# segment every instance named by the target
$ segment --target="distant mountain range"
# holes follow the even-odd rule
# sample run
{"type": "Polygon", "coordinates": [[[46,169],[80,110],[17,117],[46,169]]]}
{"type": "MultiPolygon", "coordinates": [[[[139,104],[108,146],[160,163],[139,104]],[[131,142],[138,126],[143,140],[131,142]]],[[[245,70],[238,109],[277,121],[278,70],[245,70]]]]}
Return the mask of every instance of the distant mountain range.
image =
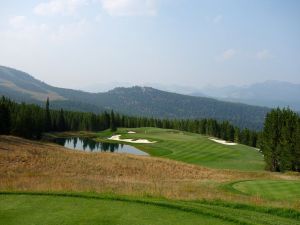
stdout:
{"type": "Polygon", "coordinates": [[[200,92],[189,93],[194,96],[203,96],[203,95],[215,98],[226,101],[237,102],[249,104],[254,105],[264,106],[273,108],[278,107],[289,107],[294,110],[300,111],[300,84],[295,84],[286,82],[278,81],[270,81],[272,80],[260,83],[252,84],[248,86],[242,86],[240,87],[236,86],[218,87],[209,86],[205,88],[200,89],[200,92]]]}
{"type": "MultiPolygon", "coordinates": [[[[146,83],[145,85],[161,90],[193,96],[204,97],[208,97],[218,99],[224,101],[242,103],[259,106],[263,106],[272,108],[279,107],[289,107],[296,111],[300,111],[300,98],[297,96],[300,96],[300,84],[295,84],[287,82],[270,80],[265,82],[257,83],[245,86],[226,86],[220,87],[212,86],[208,86],[201,88],[191,86],[175,85],[170,84],[168,85],[153,83],[146,83]]],[[[116,87],[130,87],[134,85],[127,83],[108,83],[106,84],[95,84],[90,86],[84,87],[84,90],[93,92],[106,91],[110,90],[116,87]]]]}
{"type": "Polygon", "coordinates": [[[105,110],[112,110],[129,115],[142,116],[161,118],[213,118],[219,120],[227,120],[242,128],[247,127],[251,129],[259,129],[263,126],[263,122],[266,114],[270,109],[265,107],[252,106],[244,104],[221,101],[205,97],[198,97],[179,94],[159,90],[149,87],[142,87],[136,86],[129,88],[116,88],[110,91],[99,93],[92,93],[75,90],[54,87],[38,80],[26,73],[10,68],[0,66],[0,95],[4,95],[19,102],[26,102],[44,105],[46,98],[50,98],[52,108],[63,108],[67,110],[74,110],[92,112],[99,112],[105,110]]]}

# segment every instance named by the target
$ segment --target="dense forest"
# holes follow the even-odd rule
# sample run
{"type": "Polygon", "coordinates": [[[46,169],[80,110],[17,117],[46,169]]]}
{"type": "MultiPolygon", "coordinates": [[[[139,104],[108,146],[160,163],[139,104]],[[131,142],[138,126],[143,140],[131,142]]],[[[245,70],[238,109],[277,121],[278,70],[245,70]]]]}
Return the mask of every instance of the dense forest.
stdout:
{"type": "Polygon", "coordinates": [[[264,128],[262,133],[261,142],[261,149],[264,155],[265,160],[267,164],[267,169],[273,171],[296,171],[300,172],[300,119],[299,115],[289,109],[278,109],[273,110],[269,113],[267,115],[264,128]]]}
{"type": "Polygon", "coordinates": [[[170,129],[174,129],[207,135],[223,139],[228,141],[237,142],[255,147],[257,146],[258,133],[247,129],[242,130],[226,121],[222,122],[212,119],[191,120],[187,119],[158,119],[154,118],[138,117],[122,115],[113,111],[96,114],[92,113],[78,112],[59,110],[50,110],[50,104],[48,99],[44,108],[34,105],[24,103],[20,104],[14,102],[2,96],[0,103],[0,134],[11,134],[27,138],[40,139],[43,132],[60,131],[100,131],[108,129],[114,131],[119,127],[131,128],[142,127],[153,127],[170,129]]]}
{"type": "Polygon", "coordinates": [[[45,108],[36,105],[20,104],[14,102],[4,97],[0,98],[0,134],[10,134],[32,139],[41,139],[43,132],[66,131],[100,131],[108,129],[112,131],[116,131],[118,127],[132,128],[141,127],[152,127],[181,130],[215,137],[226,140],[243,144],[254,147],[259,147],[263,153],[266,161],[267,169],[273,171],[284,171],[289,170],[296,171],[300,171],[300,118],[298,114],[288,109],[275,109],[268,113],[266,119],[264,128],[261,133],[247,129],[241,129],[232,125],[227,121],[220,122],[213,119],[162,119],[141,117],[137,117],[122,115],[113,111],[96,114],[92,113],[67,111],[62,110],[51,110],[49,100],[45,103],[45,108]]]}

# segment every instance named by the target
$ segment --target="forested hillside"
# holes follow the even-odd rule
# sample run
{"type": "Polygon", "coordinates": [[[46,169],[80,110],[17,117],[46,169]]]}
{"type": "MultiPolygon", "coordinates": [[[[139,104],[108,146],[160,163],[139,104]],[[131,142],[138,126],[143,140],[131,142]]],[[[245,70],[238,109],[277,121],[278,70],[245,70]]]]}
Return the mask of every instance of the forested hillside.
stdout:
{"type": "Polygon", "coordinates": [[[153,127],[180,130],[212,136],[233,142],[233,141],[256,147],[258,143],[258,133],[247,129],[242,130],[226,121],[222,123],[212,119],[193,120],[163,119],[129,116],[118,114],[113,111],[107,112],[103,112],[99,114],[79,112],[59,110],[50,110],[50,103],[48,99],[44,109],[36,105],[19,104],[3,97],[0,100],[0,134],[10,134],[28,138],[38,139],[42,137],[43,132],[58,131],[100,131],[108,129],[114,131],[119,127],[133,128],[140,127],[153,127]]]}
{"type": "Polygon", "coordinates": [[[105,110],[114,110],[128,115],[137,116],[143,116],[161,118],[194,119],[210,118],[220,121],[228,120],[235,125],[241,128],[247,128],[257,130],[262,128],[265,116],[270,109],[242,104],[220,101],[210,98],[189,96],[162,91],[148,87],[117,88],[113,90],[103,93],[91,93],[68,89],[54,87],[35,79],[31,76],[23,72],[13,69],[5,67],[0,67],[0,94],[9,97],[18,102],[25,102],[43,105],[48,96],[52,102],[51,107],[54,109],[60,109],[99,113],[105,110]]]}

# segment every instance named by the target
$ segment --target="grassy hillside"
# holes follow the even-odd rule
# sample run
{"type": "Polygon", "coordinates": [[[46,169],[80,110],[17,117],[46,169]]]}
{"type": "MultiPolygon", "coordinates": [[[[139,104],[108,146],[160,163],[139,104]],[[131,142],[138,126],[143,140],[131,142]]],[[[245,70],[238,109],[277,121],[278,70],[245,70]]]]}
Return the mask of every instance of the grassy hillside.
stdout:
{"type": "Polygon", "coordinates": [[[114,110],[124,114],[139,116],[143,116],[161,118],[191,118],[195,119],[204,118],[211,118],[219,120],[227,120],[240,127],[252,129],[261,129],[263,124],[264,118],[269,109],[268,108],[252,106],[243,104],[220,101],[211,98],[188,96],[159,90],[148,87],[119,88],[103,93],[91,93],[75,90],[54,87],[38,80],[26,73],[6,67],[0,66],[0,95],[5,95],[17,101],[22,101],[44,105],[48,96],[52,102],[51,107],[58,108],[64,108],[70,110],[97,112],[104,110],[114,110]]]}
{"type": "MultiPolygon", "coordinates": [[[[245,195],[240,193],[236,195],[228,194],[228,190],[222,188],[225,184],[243,180],[274,180],[299,179],[295,176],[289,176],[280,174],[261,171],[253,172],[244,172],[236,170],[224,170],[208,168],[167,159],[165,156],[161,158],[110,153],[90,153],[68,150],[55,144],[51,144],[40,142],[34,142],[18,138],[7,136],[0,136],[0,160],[1,164],[0,171],[2,175],[0,181],[0,190],[19,190],[28,191],[32,190],[41,191],[74,191],[111,192],[120,194],[162,196],[170,198],[191,199],[217,199],[241,201],[245,201],[245,195]]],[[[248,196],[246,201],[257,203],[257,196],[248,196]]],[[[165,138],[174,139],[180,139],[167,131],[165,138]]],[[[81,133],[80,135],[90,136],[93,135],[102,135],[106,137],[107,133],[94,134],[88,133],[81,133]]],[[[145,145],[149,152],[155,153],[154,149],[149,149],[152,144],[145,145]]],[[[176,134],[185,139],[185,135],[176,134]]],[[[250,165],[247,161],[243,161],[246,165],[250,165]]],[[[162,153],[159,148],[156,153],[162,153]]],[[[147,136],[151,141],[151,135],[147,136]]]]}
{"type": "MultiPolygon", "coordinates": [[[[299,224],[300,210],[298,203],[300,196],[295,195],[293,200],[284,197],[275,199],[270,198],[265,194],[270,187],[266,186],[262,188],[260,194],[247,193],[239,187],[231,186],[235,183],[250,180],[255,182],[275,180],[281,182],[293,181],[295,185],[285,189],[278,187],[275,191],[278,196],[293,195],[299,180],[299,176],[260,171],[252,172],[208,168],[167,159],[167,154],[172,155],[169,147],[155,149],[149,144],[144,150],[157,155],[164,153],[161,158],[111,153],[91,153],[68,150],[55,144],[43,142],[36,142],[10,136],[0,136],[0,224],[10,225],[21,224],[70,224],[74,225],[85,224],[196,224],[299,224]],[[282,207],[286,209],[272,208],[282,207]]],[[[158,141],[154,146],[164,142],[169,143],[201,140],[193,145],[197,146],[202,141],[200,137],[176,131],[152,129],[137,129],[137,134],[126,134],[124,129],[122,137],[141,137],[158,141]]],[[[110,132],[94,133],[63,133],[67,136],[74,135],[93,136],[99,139],[108,136],[110,132]]],[[[212,142],[211,151],[220,144],[212,142]]],[[[229,151],[225,145],[223,150],[219,147],[220,152],[229,151]]],[[[177,146],[177,152],[185,146],[177,146]]],[[[189,148],[183,148],[187,153],[189,148]]],[[[250,185],[245,182],[245,186],[250,185]]]]}
{"type": "MultiPolygon", "coordinates": [[[[116,133],[122,135],[121,138],[147,138],[151,140],[157,141],[157,143],[148,145],[142,144],[134,144],[138,148],[145,151],[154,156],[159,156],[198,165],[201,165],[214,168],[225,169],[233,169],[247,171],[262,171],[264,168],[264,162],[262,154],[257,151],[257,149],[242,145],[229,146],[220,144],[213,141],[208,137],[197,134],[172,130],[153,128],[139,128],[135,129],[119,129],[116,133]],[[136,134],[128,134],[128,130],[136,131],[136,134]]],[[[112,133],[107,131],[99,133],[100,137],[98,140],[104,140],[112,135],[112,133]]]]}

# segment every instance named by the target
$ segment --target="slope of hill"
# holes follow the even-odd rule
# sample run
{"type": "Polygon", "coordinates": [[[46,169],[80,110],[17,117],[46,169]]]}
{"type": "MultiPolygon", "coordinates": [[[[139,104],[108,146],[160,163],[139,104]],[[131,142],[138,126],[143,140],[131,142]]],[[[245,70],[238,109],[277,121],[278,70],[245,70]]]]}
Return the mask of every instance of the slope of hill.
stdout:
{"type": "MultiPolygon", "coordinates": [[[[299,100],[300,92],[300,84],[295,84],[286,82],[278,81],[273,81],[272,80],[254,84],[248,86],[236,87],[238,86],[216,87],[207,87],[202,90],[201,91],[207,95],[216,98],[221,99],[225,101],[240,102],[248,104],[264,106],[271,107],[289,107],[294,110],[300,111],[300,98],[299,100]]],[[[198,96],[195,92],[193,95],[198,96]]]]}
{"type": "Polygon", "coordinates": [[[99,96],[104,105],[112,108],[118,111],[131,115],[141,115],[165,118],[213,118],[219,120],[228,120],[236,125],[243,127],[248,127],[254,129],[258,129],[262,126],[265,115],[269,109],[265,108],[246,105],[245,104],[231,103],[216,100],[211,98],[197,97],[190,96],[173,93],[162,91],[148,87],[136,87],[138,86],[130,88],[117,88],[110,91],[99,96]]]}
{"type": "Polygon", "coordinates": [[[36,79],[30,75],[21,71],[14,69],[6,67],[0,66],[0,95],[8,96],[14,100],[20,102],[24,102],[38,104],[44,104],[48,96],[50,99],[52,108],[63,108],[67,110],[75,110],[91,112],[98,112],[103,110],[103,108],[90,103],[84,100],[91,98],[91,94],[84,92],[74,90],[59,88],[54,87],[47,84],[36,79]],[[78,101],[78,97],[83,100],[78,101]]]}
{"type": "Polygon", "coordinates": [[[220,120],[227,120],[240,127],[247,127],[251,129],[259,129],[262,127],[265,115],[269,110],[268,108],[252,106],[242,104],[220,101],[210,98],[190,96],[167,92],[148,87],[116,88],[110,91],[102,93],[92,93],[75,90],[54,87],[42,82],[23,72],[13,69],[0,66],[0,95],[5,95],[17,101],[24,101],[39,104],[43,104],[47,97],[49,96],[53,108],[64,108],[69,110],[73,110],[97,112],[104,110],[113,110],[130,115],[155,117],[162,118],[212,118],[220,120]]]}

